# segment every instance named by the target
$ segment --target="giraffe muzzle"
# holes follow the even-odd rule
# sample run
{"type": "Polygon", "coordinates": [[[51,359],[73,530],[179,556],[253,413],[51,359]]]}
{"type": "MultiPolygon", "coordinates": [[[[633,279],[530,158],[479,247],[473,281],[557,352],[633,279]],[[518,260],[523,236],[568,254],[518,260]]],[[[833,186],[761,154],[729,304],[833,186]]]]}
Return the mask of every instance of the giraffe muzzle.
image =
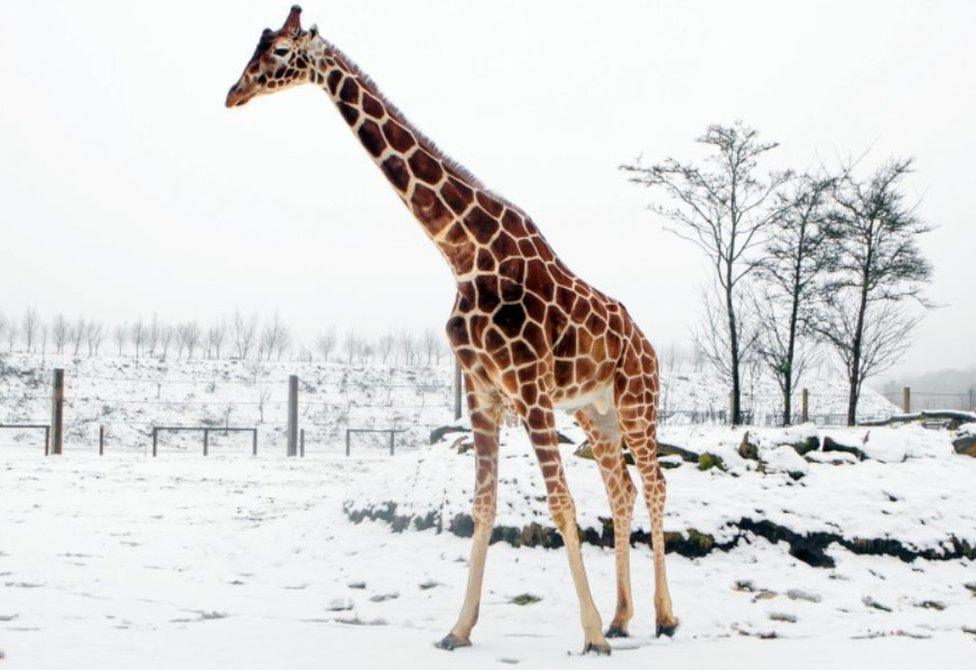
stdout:
{"type": "Polygon", "coordinates": [[[253,93],[242,89],[239,83],[235,83],[230,89],[226,98],[225,104],[228,108],[240,106],[246,103],[253,97],[253,93]]]}

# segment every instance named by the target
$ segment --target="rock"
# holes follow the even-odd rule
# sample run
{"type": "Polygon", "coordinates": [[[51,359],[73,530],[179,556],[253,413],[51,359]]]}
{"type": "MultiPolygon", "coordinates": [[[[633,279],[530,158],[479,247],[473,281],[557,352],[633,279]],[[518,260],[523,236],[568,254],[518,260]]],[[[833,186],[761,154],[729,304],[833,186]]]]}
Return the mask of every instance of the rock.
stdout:
{"type": "MultiPolygon", "coordinates": [[[[657,453],[659,458],[671,456],[678,456],[684,462],[698,463],[700,457],[697,453],[672,445],[659,442],[657,453]]],[[[593,455],[591,446],[588,440],[581,443],[578,448],[574,451],[574,456],[593,460],[593,455]]],[[[625,462],[629,465],[635,465],[634,460],[632,455],[629,450],[624,447],[624,456],[625,462]]],[[[666,465],[661,461],[662,468],[675,467],[677,465],[666,465]]]]}
{"type": "Polygon", "coordinates": [[[971,582],[964,584],[964,587],[970,591],[973,595],[975,598],[976,596],[976,582],[971,582]]]}
{"type": "Polygon", "coordinates": [[[870,596],[864,596],[862,599],[862,603],[867,607],[875,609],[886,612],[892,612],[891,608],[880,603],[876,601],[870,596]]]}
{"type": "Polygon", "coordinates": [[[966,429],[959,432],[952,442],[954,450],[957,454],[970,456],[976,458],[976,432],[969,432],[973,429],[966,429]]]}
{"type": "Polygon", "coordinates": [[[785,595],[792,600],[799,600],[814,603],[818,603],[822,601],[822,597],[820,595],[803,591],[798,589],[789,589],[785,595]]]}
{"type": "Polygon", "coordinates": [[[819,437],[815,435],[811,435],[799,442],[790,444],[800,456],[804,456],[808,453],[819,450],[821,445],[819,437]]]}
{"type": "Polygon", "coordinates": [[[659,442],[657,451],[659,457],[666,456],[676,456],[680,457],[682,461],[692,463],[697,463],[699,458],[699,454],[684,448],[661,442],[659,442]]]}
{"type": "Polygon", "coordinates": [[[353,609],[354,605],[352,600],[347,598],[338,598],[332,600],[325,608],[327,611],[334,612],[348,611],[353,609]]]}
{"type": "Polygon", "coordinates": [[[761,589],[753,598],[753,602],[768,600],[775,598],[778,594],[773,591],[765,589],[761,589]]]}
{"type": "Polygon", "coordinates": [[[370,626],[381,626],[388,625],[386,619],[378,618],[370,620],[362,620],[357,616],[349,618],[336,618],[335,621],[341,623],[349,625],[370,626]]]}
{"type": "Polygon", "coordinates": [[[744,592],[755,592],[756,589],[752,580],[737,580],[733,587],[735,591],[744,592]]]}
{"type": "Polygon", "coordinates": [[[523,606],[533,604],[541,601],[542,598],[533,594],[524,593],[511,598],[509,602],[516,605],[523,606]]]}
{"type": "Polygon", "coordinates": [[[429,580],[418,585],[421,590],[428,590],[442,585],[441,583],[433,580],[429,580]]]}
{"type": "Polygon", "coordinates": [[[792,623],[797,623],[797,617],[792,614],[780,612],[772,612],[769,614],[769,618],[774,621],[778,621],[792,623]]]}
{"type": "Polygon", "coordinates": [[[889,431],[885,438],[880,440],[872,440],[872,431],[868,431],[864,436],[861,450],[865,457],[883,463],[900,463],[905,461],[907,457],[906,443],[908,442],[907,436],[903,435],[898,431],[889,431]]]}
{"type": "Polygon", "coordinates": [[[358,581],[356,582],[352,582],[348,584],[348,588],[353,589],[362,590],[366,588],[366,582],[362,581],[358,581]]]}
{"type": "Polygon", "coordinates": [[[825,436],[823,440],[823,446],[822,448],[824,452],[840,452],[850,454],[854,456],[860,461],[866,460],[867,456],[860,448],[839,443],[829,436],[825,436]]]}
{"type": "Polygon", "coordinates": [[[741,458],[748,460],[759,460],[759,444],[750,441],[750,433],[746,430],[738,448],[738,453],[741,458]]]}
{"type": "Polygon", "coordinates": [[[470,429],[464,426],[452,424],[451,424],[434,428],[431,432],[429,438],[431,445],[435,444],[448,434],[457,432],[470,433],[470,429]]]}
{"type": "Polygon", "coordinates": [[[794,480],[799,480],[809,473],[809,463],[802,457],[789,445],[783,445],[762,453],[761,460],[765,467],[765,472],[784,473],[794,480]]]}
{"type": "Polygon", "coordinates": [[[698,469],[701,471],[706,471],[715,468],[723,472],[727,472],[727,469],[722,458],[714,454],[707,452],[700,454],[698,461],[698,469]]]}
{"type": "Polygon", "coordinates": [[[940,601],[932,600],[925,600],[916,604],[916,606],[925,609],[931,609],[937,611],[942,611],[946,609],[946,605],[940,601]]]}
{"type": "Polygon", "coordinates": [[[368,599],[372,602],[377,603],[399,598],[399,592],[392,592],[385,594],[376,594],[368,599]]]}
{"type": "MultiPolygon", "coordinates": [[[[976,635],[976,627],[974,627],[962,626],[962,631],[967,634],[976,635]]],[[[2,652],[0,652],[0,659],[2,659],[2,652]]]]}
{"type": "Polygon", "coordinates": [[[460,455],[465,453],[473,448],[473,441],[469,439],[467,435],[463,435],[455,439],[450,446],[450,449],[460,455]]]}

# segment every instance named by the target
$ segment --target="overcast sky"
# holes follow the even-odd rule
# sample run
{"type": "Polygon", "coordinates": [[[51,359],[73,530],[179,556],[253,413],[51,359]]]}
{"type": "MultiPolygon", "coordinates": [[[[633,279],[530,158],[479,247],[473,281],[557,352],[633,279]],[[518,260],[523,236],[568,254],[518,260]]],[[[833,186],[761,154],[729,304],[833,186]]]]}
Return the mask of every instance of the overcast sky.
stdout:
{"type": "MultiPolygon", "coordinates": [[[[783,145],[774,154],[775,166],[805,167],[871,148],[871,165],[897,154],[916,156],[918,171],[910,185],[925,218],[940,227],[923,242],[936,270],[930,295],[945,306],[928,315],[901,369],[917,370],[976,363],[976,177],[973,172],[976,153],[976,2],[743,2],[391,1],[305,0],[303,17],[358,62],[412,121],[490,186],[527,210],[568,265],[591,283],[624,301],[655,344],[683,340],[700,315],[699,293],[708,271],[696,248],[664,231],[660,220],[645,210],[650,194],[628,183],[615,167],[642,153],[647,160],[697,156],[693,140],[710,123],[741,119],[783,145]]],[[[306,338],[328,325],[375,333],[388,327],[441,328],[452,306],[454,288],[447,266],[380,175],[323,93],[312,86],[256,100],[241,109],[225,110],[223,99],[251,54],[262,28],[281,26],[289,1],[6,2],[0,13],[0,96],[0,312],[20,314],[27,307],[118,322],[156,313],[165,320],[201,319],[235,309],[281,314],[306,338]]]]}

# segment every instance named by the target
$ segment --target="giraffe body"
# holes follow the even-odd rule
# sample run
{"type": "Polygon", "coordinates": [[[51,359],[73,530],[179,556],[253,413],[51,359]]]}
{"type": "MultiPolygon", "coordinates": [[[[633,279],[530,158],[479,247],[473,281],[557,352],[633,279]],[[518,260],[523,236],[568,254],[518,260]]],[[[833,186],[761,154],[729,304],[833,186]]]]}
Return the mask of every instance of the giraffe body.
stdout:
{"type": "Polygon", "coordinates": [[[575,510],[558,452],[554,413],[558,409],[570,410],[589,437],[608,495],[614,522],[618,605],[606,635],[624,636],[633,611],[629,573],[630,523],[637,491],[624,462],[622,448],[625,443],[633,455],[651,517],[657,631],[671,634],[676,626],[665,577],[663,527],[665,484],[656,456],[658,368],[655,352],[622,305],[587,284],[562,264],[526,213],[487,189],[462,167],[447,158],[396,109],[343,53],[320,37],[316,29],[302,30],[296,5],[279,31],[266,30],[238,83],[228,92],[227,107],[238,106],[257,96],[309,82],[324,88],[369,154],[450,265],[457,284],[457,296],[445,331],[463,370],[476,459],[476,484],[472,507],[474,529],[467,590],[458,623],[438,645],[448,649],[467,645],[478,614],[484,565],[497,505],[498,427],[507,408],[525,425],[544,476],[550,513],[563,538],[580,605],[586,650],[610,653],[583,569],[575,510]]]}

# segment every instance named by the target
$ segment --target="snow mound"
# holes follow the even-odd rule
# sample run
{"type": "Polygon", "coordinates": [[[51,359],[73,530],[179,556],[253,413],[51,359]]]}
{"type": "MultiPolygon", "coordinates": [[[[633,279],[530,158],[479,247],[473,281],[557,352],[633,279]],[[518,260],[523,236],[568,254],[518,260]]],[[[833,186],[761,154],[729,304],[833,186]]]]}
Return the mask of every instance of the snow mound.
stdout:
{"type": "MultiPolygon", "coordinates": [[[[802,458],[794,446],[775,443],[814,435],[807,426],[792,431],[749,429],[763,444],[759,461],[744,459],[737,452],[745,431],[718,427],[667,426],[662,432],[661,440],[722,458],[722,466],[702,471],[693,463],[682,463],[666,473],[669,484],[665,526],[670,548],[691,556],[729,548],[758,535],[790,543],[792,554],[814,565],[831,565],[827,548],[836,543],[855,552],[893,555],[909,561],[918,556],[937,559],[976,558],[976,510],[971,505],[946,503],[968,500],[976,477],[976,461],[955,456],[947,432],[904,426],[899,428],[835,429],[820,435],[865,450],[867,460],[816,451],[802,458]]],[[[385,486],[351,487],[343,509],[355,522],[367,518],[386,520],[397,531],[433,528],[463,536],[471,533],[469,509],[474,483],[474,458],[470,452],[457,454],[447,439],[390,463],[379,479],[385,486]]],[[[542,478],[530,445],[521,430],[503,429],[499,471],[499,497],[494,538],[515,545],[557,546],[562,543],[549,521],[542,478]]],[[[612,529],[609,507],[598,470],[594,462],[573,457],[571,447],[563,450],[563,460],[585,542],[612,547],[612,529]]],[[[646,541],[649,526],[646,510],[638,500],[631,541],[646,541]]],[[[559,429],[572,438],[579,438],[579,429],[567,424],[559,429]]]]}

